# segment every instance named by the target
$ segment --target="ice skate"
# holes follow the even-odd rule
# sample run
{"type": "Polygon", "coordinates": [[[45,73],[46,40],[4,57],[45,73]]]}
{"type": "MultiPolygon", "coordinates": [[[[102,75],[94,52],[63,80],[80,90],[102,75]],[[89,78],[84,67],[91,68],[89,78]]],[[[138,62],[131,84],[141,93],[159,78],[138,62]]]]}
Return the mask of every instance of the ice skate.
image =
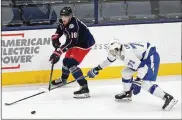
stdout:
{"type": "Polygon", "coordinates": [[[167,110],[167,111],[171,110],[178,101],[179,100],[173,99],[175,98],[167,93],[165,93],[165,95],[163,99],[165,100],[165,102],[162,108],[163,110],[167,110]]]}
{"type": "Polygon", "coordinates": [[[89,92],[88,86],[86,85],[82,86],[81,87],[77,92],[76,90],[74,93],[74,98],[89,98],[90,97],[89,92]]]}
{"type": "Polygon", "coordinates": [[[115,95],[115,100],[118,101],[132,101],[132,95],[131,91],[125,91],[127,92],[123,92],[119,94],[115,95]]]}
{"type": "Polygon", "coordinates": [[[50,83],[54,86],[59,86],[63,85],[67,83],[66,80],[64,80],[60,78],[55,80],[54,80],[50,83]]]}

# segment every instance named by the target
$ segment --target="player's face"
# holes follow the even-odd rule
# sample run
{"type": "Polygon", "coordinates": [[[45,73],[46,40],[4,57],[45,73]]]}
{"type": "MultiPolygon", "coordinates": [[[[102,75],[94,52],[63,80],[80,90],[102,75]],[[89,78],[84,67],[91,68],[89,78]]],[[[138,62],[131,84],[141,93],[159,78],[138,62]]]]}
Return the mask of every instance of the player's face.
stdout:
{"type": "Polygon", "coordinates": [[[70,16],[61,16],[62,21],[64,25],[67,25],[70,20],[70,16]]]}

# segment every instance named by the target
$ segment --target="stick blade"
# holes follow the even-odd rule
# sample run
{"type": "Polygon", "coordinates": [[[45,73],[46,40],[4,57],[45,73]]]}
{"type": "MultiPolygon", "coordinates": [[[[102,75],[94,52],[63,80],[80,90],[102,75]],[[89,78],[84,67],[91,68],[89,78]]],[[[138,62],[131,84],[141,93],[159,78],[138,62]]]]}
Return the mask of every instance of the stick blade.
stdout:
{"type": "Polygon", "coordinates": [[[11,105],[11,103],[5,103],[6,107],[7,106],[11,105]]]}

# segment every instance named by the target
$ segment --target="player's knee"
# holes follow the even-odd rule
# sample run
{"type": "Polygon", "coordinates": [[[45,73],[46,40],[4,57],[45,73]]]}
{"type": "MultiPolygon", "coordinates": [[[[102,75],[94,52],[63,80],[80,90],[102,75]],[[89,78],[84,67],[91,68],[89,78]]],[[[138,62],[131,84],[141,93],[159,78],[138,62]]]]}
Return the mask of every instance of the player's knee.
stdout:
{"type": "Polygon", "coordinates": [[[148,91],[153,84],[149,81],[143,81],[141,87],[146,91],[148,91]]]}
{"type": "Polygon", "coordinates": [[[63,70],[70,70],[65,66],[63,64],[62,69],[63,70]]]}
{"type": "Polygon", "coordinates": [[[72,74],[74,74],[79,68],[75,65],[74,65],[69,68],[69,69],[72,74]]]}
{"type": "Polygon", "coordinates": [[[63,66],[68,67],[66,65],[68,58],[64,58],[63,61],[63,66]]]}
{"type": "Polygon", "coordinates": [[[83,74],[81,70],[77,65],[78,65],[78,63],[75,59],[71,58],[67,58],[66,62],[66,66],[72,74],[75,79],[76,77],[76,79],[82,76],[83,76],[83,74]]]}
{"type": "Polygon", "coordinates": [[[63,65],[67,67],[69,69],[74,66],[77,66],[79,64],[75,59],[71,58],[64,58],[63,61],[63,65]]]}
{"type": "Polygon", "coordinates": [[[78,65],[75,65],[71,67],[70,70],[70,71],[75,79],[76,79],[80,86],[85,86],[83,85],[87,84],[87,82],[85,78],[84,79],[83,74],[80,68],[78,67],[76,66],[78,65]]]}
{"type": "Polygon", "coordinates": [[[131,79],[132,78],[132,74],[129,72],[125,70],[124,70],[122,71],[121,72],[122,78],[127,79],[131,79]]]}

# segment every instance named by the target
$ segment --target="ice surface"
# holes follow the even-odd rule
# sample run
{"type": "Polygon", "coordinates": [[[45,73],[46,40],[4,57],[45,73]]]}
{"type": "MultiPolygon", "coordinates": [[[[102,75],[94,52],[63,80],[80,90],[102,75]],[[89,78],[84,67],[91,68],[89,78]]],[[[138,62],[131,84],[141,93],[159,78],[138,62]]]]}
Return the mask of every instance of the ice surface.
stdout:
{"type": "Polygon", "coordinates": [[[107,80],[89,81],[90,93],[91,97],[86,99],[73,99],[73,91],[80,89],[76,82],[63,87],[44,94],[40,95],[10,106],[5,106],[4,103],[7,102],[11,102],[18,99],[31,95],[38,92],[40,87],[48,87],[44,85],[24,86],[3,87],[2,96],[2,118],[5,119],[35,119],[41,118],[44,119],[64,119],[69,118],[71,119],[88,118],[92,119],[97,118],[110,119],[108,118],[122,119],[131,118],[135,119],[140,118],[161,118],[165,119],[176,118],[181,118],[181,76],[167,76],[163,77],[158,77],[157,83],[162,89],[171,94],[177,99],[179,100],[175,107],[170,111],[163,111],[162,108],[164,101],[151,95],[147,92],[143,91],[137,96],[133,96],[133,100],[130,102],[124,103],[126,102],[119,102],[115,101],[114,96],[122,91],[122,83],[120,79],[107,80]],[[32,115],[31,111],[35,110],[36,114],[32,115]]]}

